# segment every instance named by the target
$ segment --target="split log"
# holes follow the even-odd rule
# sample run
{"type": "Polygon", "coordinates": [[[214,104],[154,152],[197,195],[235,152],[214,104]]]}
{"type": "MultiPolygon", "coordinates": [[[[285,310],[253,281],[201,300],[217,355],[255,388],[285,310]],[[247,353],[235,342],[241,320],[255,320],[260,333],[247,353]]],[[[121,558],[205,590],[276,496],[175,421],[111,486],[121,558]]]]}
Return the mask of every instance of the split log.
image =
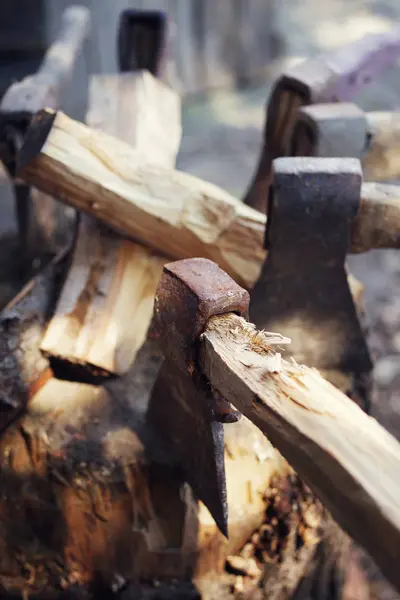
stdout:
{"type": "Polygon", "coordinates": [[[400,444],[372,418],[368,416],[344,394],[321,377],[317,371],[282,359],[278,360],[268,341],[268,335],[258,331],[237,315],[230,314],[211,318],[201,339],[199,358],[202,371],[215,389],[260,428],[310,486],[342,527],[370,553],[391,583],[399,590],[400,580],[397,557],[400,540],[400,486],[398,474],[400,469],[400,444]]]}
{"type": "MultiPolygon", "coordinates": [[[[49,357],[57,375],[93,384],[101,379],[127,372],[145,339],[152,316],[154,297],[165,259],[151,251],[114,233],[91,217],[84,216],[81,221],[72,265],[53,316],[41,344],[42,351],[49,357]]],[[[89,93],[90,105],[87,122],[97,129],[108,131],[130,143],[146,160],[162,167],[174,168],[181,137],[181,103],[178,94],[147,72],[143,71],[133,74],[92,77],[89,93]]]]}
{"type": "Polygon", "coordinates": [[[354,157],[361,160],[365,181],[394,181],[400,178],[400,164],[397,156],[400,148],[400,112],[365,112],[353,103],[334,103],[307,106],[298,111],[295,125],[292,129],[289,147],[287,154],[291,156],[346,157],[354,157]]]}
{"type": "MultiPolygon", "coordinates": [[[[151,165],[140,157],[135,150],[122,142],[70,119],[61,113],[43,111],[32,124],[21,152],[19,173],[25,180],[90,214],[114,228],[173,258],[184,258],[200,256],[213,259],[241,285],[251,289],[258,277],[265,254],[263,247],[266,217],[256,210],[250,209],[219,188],[187,174],[151,165]]],[[[369,210],[361,210],[354,225],[358,238],[363,235],[366,249],[372,249],[389,210],[392,219],[399,220],[400,206],[388,200],[376,202],[376,195],[364,184],[362,188],[362,202],[374,206],[375,215],[380,217],[372,222],[368,219],[369,210]]],[[[385,247],[398,247],[400,242],[397,233],[384,236],[385,247]]],[[[351,240],[350,252],[355,243],[351,240]]]]}

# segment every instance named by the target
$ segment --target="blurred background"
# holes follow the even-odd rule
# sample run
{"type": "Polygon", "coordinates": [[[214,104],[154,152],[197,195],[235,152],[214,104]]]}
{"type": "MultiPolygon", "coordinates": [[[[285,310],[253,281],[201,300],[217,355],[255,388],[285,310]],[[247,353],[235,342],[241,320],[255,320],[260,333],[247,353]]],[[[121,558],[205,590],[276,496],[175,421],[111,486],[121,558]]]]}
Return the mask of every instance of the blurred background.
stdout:
{"type": "MultiPolygon", "coordinates": [[[[73,117],[84,120],[86,111],[88,73],[116,72],[116,36],[120,11],[128,7],[166,9],[173,22],[170,44],[172,80],[184,97],[183,141],[178,159],[178,168],[215,182],[240,198],[246,189],[257,163],[266,104],[271,84],[284,66],[327,49],[341,46],[366,34],[387,31],[400,24],[400,0],[92,0],[80,2],[92,10],[93,27],[90,44],[78,67],[74,86],[64,101],[63,109],[73,117]]],[[[370,347],[375,360],[375,390],[372,414],[400,439],[400,261],[396,251],[376,251],[349,259],[350,271],[364,283],[370,347]]],[[[0,0],[0,94],[14,80],[35,72],[48,45],[56,37],[63,8],[72,3],[65,0],[0,0]]],[[[364,110],[396,110],[400,103],[400,65],[395,65],[354,99],[364,110]]],[[[8,210],[3,210],[0,225],[0,234],[15,226],[11,201],[8,210]]],[[[380,583],[378,598],[398,597],[380,583]]],[[[375,576],[371,564],[371,578],[375,576]]]]}

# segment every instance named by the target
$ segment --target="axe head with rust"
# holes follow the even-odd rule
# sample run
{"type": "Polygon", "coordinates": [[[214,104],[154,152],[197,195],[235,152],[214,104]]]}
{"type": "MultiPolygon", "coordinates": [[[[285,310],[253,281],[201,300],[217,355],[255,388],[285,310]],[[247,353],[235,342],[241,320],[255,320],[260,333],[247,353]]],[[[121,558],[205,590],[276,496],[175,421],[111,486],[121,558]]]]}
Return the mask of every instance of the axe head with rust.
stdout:
{"type": "Polygon", "coordinates": [[[148,419],[182,468],[185,480],[189,483],[198,499],[202,501],[209,510],[222,533],[227,537],[227,504],[224,459],[224,423],[237,421],[240,415],[230,407],[229,403],[217,395],[197,369],[196,358],[196,343],[210,317],[230,312],[234,312],[247,318],[249,295],[212,261],[204,259],[192,259],[166,264],[156,294],[152,336],[157,338],[165,358],[152,391],[148,412],[148,419]]]}
{"type": "Polygon", "coordinates": [[[120,17],[118,35],[118,51],[119,67],[122,72],[130,71],[147,70],[151,72],[154,76],[158,77],[163,67],[164,57],[167,42],[168,20],[167,14],[162,11],[150,10],[145,11],[132,9],[123,10],[120,17]]]}

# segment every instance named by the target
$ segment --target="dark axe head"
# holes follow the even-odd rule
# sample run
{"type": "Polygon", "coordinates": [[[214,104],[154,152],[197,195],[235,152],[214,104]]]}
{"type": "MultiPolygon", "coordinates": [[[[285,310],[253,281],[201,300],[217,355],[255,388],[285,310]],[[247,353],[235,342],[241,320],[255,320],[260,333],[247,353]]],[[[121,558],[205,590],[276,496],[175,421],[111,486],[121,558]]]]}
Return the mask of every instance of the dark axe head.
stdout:
{"type": "Polygon", "coordinates": [[[278,332],[291,338],[290,354],[298,361],[323,371],[326,375],[339,373],[348,375],[354,393],[361,395],[373,367],[348,284],[345,263],[352,223],[359,210],[362,178],[360,162],[356,159],[314,158],[279,158],[273,162],[274,183],[271,190],[266,236],[267,257],[259,279],[252,292],[250,308],[250,318],[258,328],[278,332]]]}
{"type": "Polygon", "coordinates": [[[163,67],[164,55],[166,47],[167,37],[168,17],[166,13],[155,10],[145,11],[130,9],[122,11],[120,18],[118,34],[118,51],[119,67],[122,72],[142,70],[149,70],[153,75],[158,77],[163,67]]]}
{"type": "Polygon", "coordinates": [[[298,110],[296,116],[289,145],[289,155],[294,156],[339,157],[348,157],[361,158],[368,146],[369,138],[369,127],[366,113],[353,103],[327,103],[305,106],[298,110]]]}
{"type": "Polygon", "coordinates": [[[368,35],[353,43],[311,59],[307,59],[295,65],[282,74],[274,84],[267,106],[267,112],[263,138],[263,145],[258,165],[254,177],[244,198],[245,203],[265,213],[268,191],[272,181],[272,161],[278,157],[290,155],[290,143],[297,110],[303,106],[318,103],[330,103],[348,101],[361,89],[372,82],[374,77],[394,63],[400,54],[400,30],[396,29],[388,33],[368,35]]]}
{"type": "Polygon", "coordinates": [[[165,265],[157,290],[152,334],[158,338],[165,360],[152,391],[148,414],[148,418],[175,456],[195,494],[208,508],[222,533],[227,536],[227,507],[224,456],[224,436],[223,423],[236,421],[240,415],[232,410],[229,403],[215,393],[197,369],[196,360],[196,342],[210,317],[229,312],[234,312],[247,318],[249,295],[212,261],[200,258],[179,261],[165,265]]]}

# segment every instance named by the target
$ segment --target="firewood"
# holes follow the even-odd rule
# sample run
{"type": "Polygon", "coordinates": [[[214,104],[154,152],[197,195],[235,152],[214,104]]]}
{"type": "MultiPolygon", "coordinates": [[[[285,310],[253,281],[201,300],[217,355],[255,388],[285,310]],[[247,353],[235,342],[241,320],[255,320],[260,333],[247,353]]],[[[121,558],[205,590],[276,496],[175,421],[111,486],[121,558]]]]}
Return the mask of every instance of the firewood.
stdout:
{"type": "Polygon", "coordinates": [[[366,114],[371,138],[362,160],[364,174],[366,179],[370,181],[381,181],[398,180],[400,176],[400,164],[398,159],[398,155],[400,147],[400,116],[398,112],[370,112],[366,114]]]}
{"type": "MultiPolygon", "coordinates": [[[[173,258],[184,258],[200,256],[214,260],[239,283],[249,289],[253,286],[260,272],[260,267],[265,257],[264,236],[266,217],[257,211],[247,207],[219,188],[190,175],[149,164],[137,151],[121,141],[72,120],[62,114],[47,110],[40,113],[32,124],[20,155],[19,174],[25,180],[90,214],[119,231],[173,258]]],[[[369,210],[360,211],[354,226],[358,238],[363,235],[365,249],[373,249],[382,222],[390,211],[392,218],[400,213],[400,204],[395,205],[389,200],[376,202],[376,195],[364,184],[361,194],[363,203],[373,206],[376,219],[372,222],[368,218],[369,210]]],[[[399,235],[385,236],[385,247],[398,247],[399,235]]],[[[350,252],[354,243],[351,239],[350,252]]]]}
{"type": "MultiPolygon", "coordinates": [[[[40,347],[52,363],[68,369],[69,376],[87,383],[127,372],[145,339],[152,315],[155,292],[165,259],[140,245],[122,238],[91,217],[82,216],[72,265],[54,313],[40,347]]],[[[132,74],[93,77],[90,85],[88,123],[96,129],[107,131],[126,141],[148,161],[160,166],[173,168],[181,140],[181,108],[178,94],[147,72],[132,74]]]]}
{"type": "Polygon", "coordinates": [[[400,590],[400,579],[397,562],[398,547],[400,542],[400,485],[397,481],[400,467],[400,445],[391,435],[339,390],[323,379],[317,371],[279,358],[268,343],[268,333],[258,332],[242,318],[231,314],[211,318],[201,339],[200,364],[203,372],[214,388],[259,427],[315,492],[343,528],[370,553],[391,583],[400,590]]]}
{"type": "Polygon", "coordinates": [[[122,141],[72,120],[62,113],[48,110],[40,113],[31,126],[21,152],[19,174],[22,178],[75,207],[94,216],[115,229],[171,257],[182,258],[201,256],[212,258],[241,283],[249,287],[257,278],[265,252],[263,248],[265,217],[234,199],[230,194],[211,184],[188,174],[151,164],[138,151],[122,141]]]}

